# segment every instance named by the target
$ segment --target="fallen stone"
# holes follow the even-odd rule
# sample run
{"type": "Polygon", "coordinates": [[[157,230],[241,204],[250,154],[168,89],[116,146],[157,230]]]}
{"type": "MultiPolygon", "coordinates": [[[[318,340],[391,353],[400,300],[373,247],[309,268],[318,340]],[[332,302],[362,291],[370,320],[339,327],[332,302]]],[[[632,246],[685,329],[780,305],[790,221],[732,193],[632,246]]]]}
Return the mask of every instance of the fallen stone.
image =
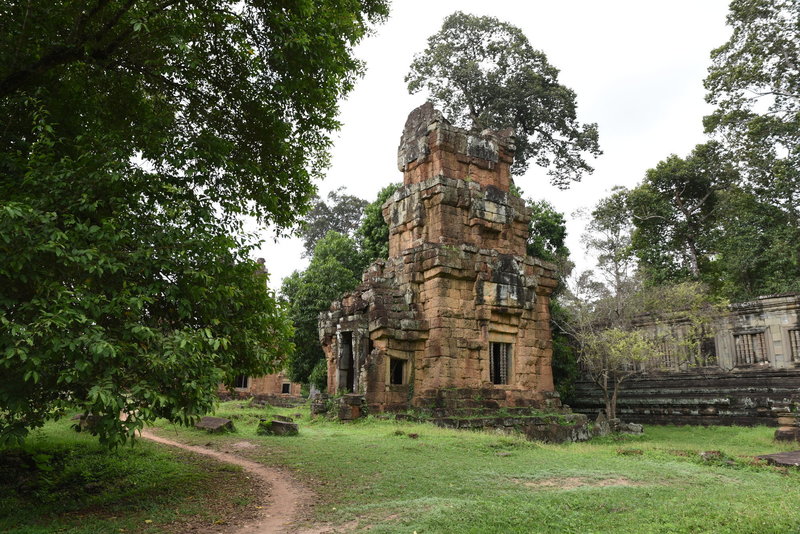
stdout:
{"type": "Polygon", "coordinates": [[[256,431],[258,435],[279,435],[284,436],[297,435],[299,431],[297,423],[275,420],[269,421],[263,420],[259,424],[256,431]]]}
{"type": "Polygon", "coordinates": [[[217,417],[206,416],[203,417],[196,423],[195,428],[205,430],[211,433],[216,433],[233,432],[234,430],[233,422],[229,419],[217,417]]]}
{"type": "Polygon", "coordinates": [[[768,464],[777,466],[788,467],[800,467],[800,451],[791,451],[758,456],[755,458],[765,460],[768,464]]]}

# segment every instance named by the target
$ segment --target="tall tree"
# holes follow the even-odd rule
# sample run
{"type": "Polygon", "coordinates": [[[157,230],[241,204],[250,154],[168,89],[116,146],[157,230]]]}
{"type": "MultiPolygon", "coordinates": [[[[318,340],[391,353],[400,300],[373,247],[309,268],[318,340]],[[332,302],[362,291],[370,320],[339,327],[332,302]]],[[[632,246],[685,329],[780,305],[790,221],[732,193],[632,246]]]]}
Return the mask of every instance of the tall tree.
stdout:
{"type": "Polygon", "coordinates": [[[356,231],[359,227],[368,203],[364,200],[355,196],[344,194],[344,187],[341,187],[327,194],[327,201],[323,201],[319,197],[315,197],[312,203],[312,207],[304,217],[298,233],[304,240],[304,256],[311,256],[318,240],[325,236],[331,230],[353,238],[356,231]]]}
{"type": "Polygon", "coordinates": [[[549,63],[544,53],[534,49],[521,29],[492,17],[482,17],[456,12],[446,18],[440,31],[429,38],[427,50],[415,56],[405,80],[412,94],[425,89],[429,97],[452,120],[460,125],[477,129],[513,127],[517,135],[515,160],[512,170],[515,174],[524,174],[531,160],[538,166],[546,168],[553,184],[563,188],[593,171],[584,157],[601,155],[596,124],[581,124],[577,121],[575,92],[558,83],[558,70],[549,63]]]}
{"type": "Polygon", "coordinates": [[[727,21],[733,30],[729,41],[712,51],[712,63],[705,84],[708,91],[707,101],[716,106],[716,111],[704,119],[707,132],[717,134],[741,166],[749,188],[763,202],[775,206],[784,213],[794,231],[793,244],[787,252],[793,255],[793,275],[800,280],[800,4],[795,0],[732,0],[727,21]]]}
{"type": "Polygon", "coordinates": [[[0,5],[0,117],[0,314],[0,440],[22,439],[28,430],[71,409],[93,414],[99,423],[92,428],[108,444],[119,444],[157,416],[185,424],[212,408],[217,385],[240,373],[257,374],[271,370],[291,348],[291,328],[249,256],[252,239],[241,231],[244,214],[285,229],[294,224],[313,191],[311,181],[325,166],[339,98],[350,89],[361,68],[351,49],[387,11],[385,0],[267,2],[251,0],[97,0],[90,2],[52,2],[41,0],[9,0],[0,5]]]}
{"type": "MultiPolygon", "coordinates": [[[[319,313],[329,309],[333,301],[344,293],[353,289],[360,283],[363,270],[367,263],[354,240],[335,231],[331,231],[316,243],[313,256],[307,269],[301,272],[295,271],[283,281],[281,293],[288,304],[290,316],[294,325],[294,336],[295,350],[288,360],[287,368],[292,381],[309,382],[316,367],[325,363],[324,355],[319,341],[318,320],[319,313]]],[[[318,387],[324,387],[324,374],[316,373],[318,387]]]]}
{"type": "Polygon", "coordinates": [[[718,254],[715,262],[721,282],[719,293],[726,298],[736,301],[748,300],[758,296],[800,290],[800,274],[797,270],[796,257],[792,252],[798,247],[797,232],[789,215],[774,204],[763,201],[746,188],[735,187],[724,193],[720,202],[719,217],[722,222],[716,248],[718,254]]]}
{"type": "Polygon", "coordinates": [[[633,293],[632,286],[636,286],[640,281],[634,276],[635,268],[635,260],[631,246],[633,225],[628,204],[628,189],[621,187],[615,187],[609,196],[599,201],[591,213],[591,218],[582,240],[588,249],[596,254],[598,271],[606,283],[607,290],[616,302],[614,309],[615,314],[620,317],[626,313],[623,296],[633,293]]]}
{"type": "Polygon", "coordinates": [[[738,174],[724,158],[717,143],[711,142],[696,147],[686,159],[672,155],[647,172],[643,183],[629,192],[627,200],[635,229],[632,238],[632,248],[639,260],[639,266],[652,284],[702,278],[713,283],[712,257],[718,252],[717,247],[720,237],[719,205],[721,192],[732,187],[738,180],[738,174]]]}

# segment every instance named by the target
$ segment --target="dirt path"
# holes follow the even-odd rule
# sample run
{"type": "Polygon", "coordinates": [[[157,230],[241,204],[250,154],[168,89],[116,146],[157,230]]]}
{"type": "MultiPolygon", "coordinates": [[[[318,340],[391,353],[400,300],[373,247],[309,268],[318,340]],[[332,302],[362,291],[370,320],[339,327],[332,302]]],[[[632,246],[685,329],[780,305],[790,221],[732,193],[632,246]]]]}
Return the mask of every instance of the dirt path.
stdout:
{"type": "MultiPolygon", "coordinates": [[[[242,467],[247,473],[258,478],[267,484],[270,489],[270,504],[260,511],[259,515],[255,520],[248,523],[231,532],[231,534],[274,534],[294,531],[291,524],[298,519],[301,507],[310,505],[314,494],[283,471],[263,465],[234,454],[218,451],[203,447],[185,444],[161,437],[148,430],[143,430],[141,434],[143,438],[162,444],[179,448],[216,459],[221,462],[232,464],[242,467]]],[[[311,529],[302,532],[330,532],[327,530],[311,529]]]]}

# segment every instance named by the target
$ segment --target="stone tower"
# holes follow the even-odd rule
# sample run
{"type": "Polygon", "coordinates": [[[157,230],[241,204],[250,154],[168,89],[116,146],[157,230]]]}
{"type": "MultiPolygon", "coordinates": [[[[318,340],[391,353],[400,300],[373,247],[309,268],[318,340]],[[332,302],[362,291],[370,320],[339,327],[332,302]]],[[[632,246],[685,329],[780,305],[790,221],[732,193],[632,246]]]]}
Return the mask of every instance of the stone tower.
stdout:
{"type": "Polygon", "coordinates": [[[404,184],[383,206],[383,215],[390,228],[389,260],[374,262],[364,274],[363,283],[320,316],[320,338],[328,361],[328,392],[362,393],[371,409],[380,411],[443,405],[443,399],[482,399],[488,407],[517,406],[549,406],[559,403],[553,391],[549,296],[556,285],[553,265],[525,255],[529,215],[523,201],[509,193],[514,146],[511,131],[474,133],[453,126],[429,103],[413,111],[407,119],[398,153],[398,168],[403,172],[404,184]]]}

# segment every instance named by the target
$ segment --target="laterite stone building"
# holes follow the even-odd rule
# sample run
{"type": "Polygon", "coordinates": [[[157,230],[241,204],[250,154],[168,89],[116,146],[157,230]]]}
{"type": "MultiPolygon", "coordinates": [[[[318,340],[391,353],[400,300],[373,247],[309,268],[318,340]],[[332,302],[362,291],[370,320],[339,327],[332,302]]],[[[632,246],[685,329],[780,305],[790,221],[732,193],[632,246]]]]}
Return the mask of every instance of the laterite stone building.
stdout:
{"type": "Polygon", "coordinates": [[[320,316],[319,331],[328,366],[328,392],[361,393],[372,410],[382,411],[435,406],[446,398],[480,399],[491,407],[516,406],[553,407],[559,404],[553,387],[549,297],[556,285],[553,265],[526,255],[529,215],[523,200],[509,193],[514,145],[511,130],[474,132],[455,127],[428,103],[413,111],[406,122],[398,153],[398,167],[403,173],[404,185],[383,205],[383,215],[390,228],[388,260],[374,262],[364,274],[363,283],[320,316]]]}

